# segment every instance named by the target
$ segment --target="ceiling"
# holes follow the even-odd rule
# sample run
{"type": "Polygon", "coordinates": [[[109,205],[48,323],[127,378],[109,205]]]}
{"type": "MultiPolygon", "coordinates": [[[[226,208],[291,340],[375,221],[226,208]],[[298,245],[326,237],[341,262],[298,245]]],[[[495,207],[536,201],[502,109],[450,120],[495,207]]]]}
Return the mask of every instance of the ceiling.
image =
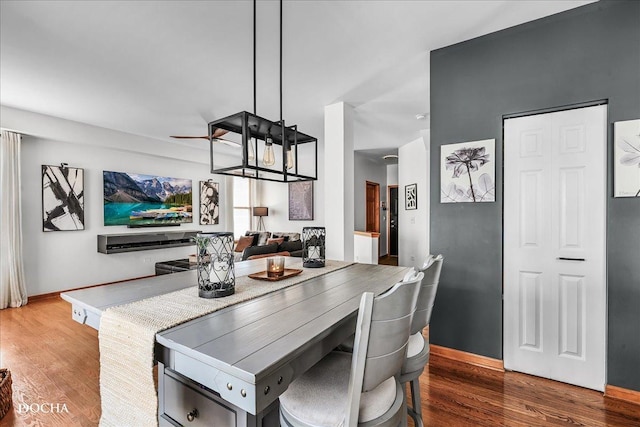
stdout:
{"type": "MultiPolygon", "coordinates": [[[[170,134],[206,135],[206,122],[244,110],[253,111],[252,66],[252,1],[14,1],[2,0],[0,46],[0,104],[167,141],[170,134]]],[[[324,106],[343,100],[354,107],[355,149],[374,150],[399,146],[420,137],[420,130],[429,128],[429,119],[417,120],[415,115],[429,112],[429,51],[585,4],[592,1],[381,1],[284,1],[283,56],[283,107],[286,124],[298,124],[301,131],[322,138],[324,106]]],[[[278,1],[260,0],[257,7],[257,114],[273,120],[279,119],[278,56],[278,1]]],[[[207,145],[205,140],[193,140],[193,144],[207,145]]]]}

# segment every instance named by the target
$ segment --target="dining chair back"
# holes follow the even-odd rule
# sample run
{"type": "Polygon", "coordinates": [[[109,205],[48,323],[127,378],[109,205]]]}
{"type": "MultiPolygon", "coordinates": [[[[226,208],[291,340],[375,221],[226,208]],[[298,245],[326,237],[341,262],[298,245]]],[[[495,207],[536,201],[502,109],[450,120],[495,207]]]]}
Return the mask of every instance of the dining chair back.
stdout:
{"type": "Polygon", "coordinates": [[[429,324],[434,304],[441,271],[443,263],[443,259],[442,255],[433,256],[429,255],[427,259],[419,271],[424,273],[416,309],[412,323],[411,332],[412,335],[423,330],[429,324]]]}
{"type": "Polygon", "coordinates": [[[409,333],[413,316],[415,312],[419,287],[423,279],[423,274],[419,273],[411,281],[398,283],[386,293],[374,298],[372,293],[367,293],[363,295],[361,302],[354,346],[354,361],[352,366],[363,373],[362,392],[366,392],[374,388],[384,380],[398,373],[405,359],[409,333]]]}
{"type": "MultiPolygon", "coordinates": [[[[413,419],[416,426],[423,427],[419,378],[429,360],[430,352],[429,342],[423,335],[423,329],[429,324],[434,304],[443,262],[443,255],[428,255],[419,271],[424,274],[419,293],[416,310],[413,318],[406,357],[398,380],[403,384],[403,390],[407,390],[404,386],[409,381],[411,393],[411,405],[408,409],[408,413],[413,419]]],[[[410,271],[403,280],[411,281],[413,277],[410,271]]]]}
{"type": "Polygon", "coordinates": [[[424,274],[419,272],[410,280],[399,282],[386,292],[376,297],[373,293],[364,293],[361,297],[356,327],[353,353],[334,351],[292,383],[287,391],[280,396],[280,420],[282,426],[335,426],[340,425],[352,427],[357,425],[376,426],[391,426],[406,425],[406,408],[405,395],[397,378],[406,357],[408,342],[420,287],[424,274]]]}

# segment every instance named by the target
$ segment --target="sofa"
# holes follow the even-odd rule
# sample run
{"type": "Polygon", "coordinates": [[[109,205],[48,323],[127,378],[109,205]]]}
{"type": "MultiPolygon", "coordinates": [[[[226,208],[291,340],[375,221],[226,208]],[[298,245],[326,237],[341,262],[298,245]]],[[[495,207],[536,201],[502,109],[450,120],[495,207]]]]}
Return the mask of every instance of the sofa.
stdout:
{"type": "Polygon", "coordinates": [[[234,259],[237,261],[243,261],[252,257],[282,254],[297,257],[302,257],[303,251],[302,241],[300,239],[300,233],[296,232],[279,232],[257,231],[247,231],[244,236],[239,238],[234,251],[234,259]]]}

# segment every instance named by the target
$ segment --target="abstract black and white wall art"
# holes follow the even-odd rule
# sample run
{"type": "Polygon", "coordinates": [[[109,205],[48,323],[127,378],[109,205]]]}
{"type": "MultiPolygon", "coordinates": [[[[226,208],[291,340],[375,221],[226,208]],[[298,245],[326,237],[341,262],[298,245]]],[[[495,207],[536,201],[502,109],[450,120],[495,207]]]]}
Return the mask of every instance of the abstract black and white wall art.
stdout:
{"type": "Polygon", "coordinates": [[[62,166],[42,165],[42,195],[43,231],[61,231],[84,230],[84,169],[62,166]]]}
{"type": "Polygon", "coordinates": [[[417,184],[411,184],[405,186],[405,210],[413,210],[417,209],[417,184]]]}
{"type": "Polygon", "coordinates": [[[289,183],[289,220],[313,220],[313,181],[301,181],[297,182],[293,182],[289,183]]]}
{"type": "Polygon", "coordinates": [[[476,202],[495,202],[495,139],[489,139],[462,143],[450,144],[441,146],[441,203],[476,202]]]}
{"type": "Polygon", "coordinates": [[[211,181],[200,181],[200,225],[214,225],[219,223],[219,184],[211,181]]]}
{"type": "Polygon", "coordinates": [[[614,197],[640,197],[640,118],[634,120],[614,122],[614,197]]]}

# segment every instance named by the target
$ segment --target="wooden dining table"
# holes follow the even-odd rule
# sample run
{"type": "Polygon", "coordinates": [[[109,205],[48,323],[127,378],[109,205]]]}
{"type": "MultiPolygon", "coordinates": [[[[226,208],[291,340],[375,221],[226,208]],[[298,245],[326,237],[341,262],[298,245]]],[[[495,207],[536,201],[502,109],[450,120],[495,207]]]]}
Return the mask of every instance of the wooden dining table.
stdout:
{"type": "MultiPolygon", "coordinates": [[[[156,359],[158,363],[159,425],[201,425],[278,426],[278,398],[294,380],[354,333],[360,298],[364,292],[383,293],[403,278],[409,268],[366,264],[354,264],[320,275],[292,286],[208,314],[156,334],[156,359]]],[[[152,296],[181,288],[181,283],[196,283],[190,279],[185,281],[185,275],[196,275],[195,270],[83,290],[63,293],[62,298],[71,302],[73,319],[98,329],[100,313],[109,307],[152,296]]],[[[236,276],[245,275],[255,270],[264,260],[236,263],[236,276]]]]}

